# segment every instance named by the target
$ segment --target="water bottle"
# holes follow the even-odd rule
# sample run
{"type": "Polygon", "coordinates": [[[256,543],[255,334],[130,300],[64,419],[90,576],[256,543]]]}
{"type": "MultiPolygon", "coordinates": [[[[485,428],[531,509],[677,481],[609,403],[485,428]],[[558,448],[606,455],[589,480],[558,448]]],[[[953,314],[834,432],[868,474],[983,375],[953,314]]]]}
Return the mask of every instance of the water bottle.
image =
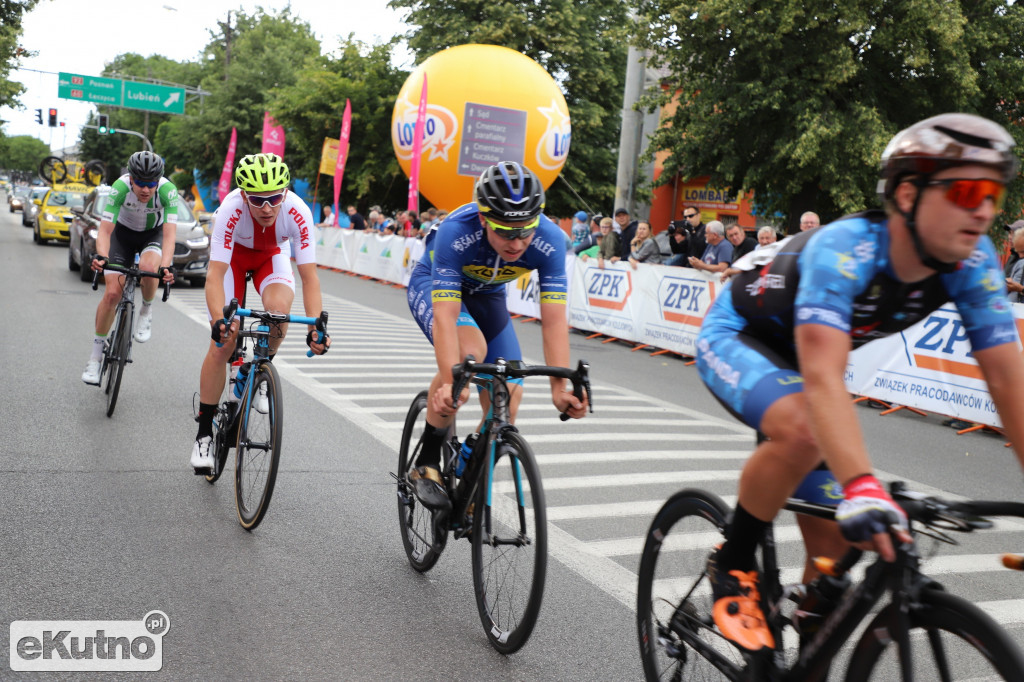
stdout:
{"type": "Polygon", "coordinates": [[[828,616],[832,612],[851,583],[851,579],[848,573],[844,573],[840,578],[824,575],[820,575],[808,585],[806,595],[797,607],[793,615],[793,622],[800,635],[800,647],[813,639],[828,616]]]}
{"type": "MultiPolygon", "coordinates": [[[[230,364],[229,383],[229,389],[227,393],[227,400],[230,402],[237,402],[238,398],[235,394],[239,371],[244,361],[244,359],[240,357],[230,364]]],[[[241,383],[244,383],[244,376],[243,378],[241,383]]]]}
{"type": "Polygon", "coordinates": [[[455,473],[457,477],[461,477],[470,458],[471,453],[478,438],[478,434],[474,433],[469,436],[462,445],[458,460],[456,461],[455,473]]]}
{"type": "Polygon", "coordinates": [[[243,363],[245,364],[240,364],[234,381],[234,387],[232,392],[236,400],[240,400],[242,397],[247,377],[250,367],[250,363],[243,363]]]}

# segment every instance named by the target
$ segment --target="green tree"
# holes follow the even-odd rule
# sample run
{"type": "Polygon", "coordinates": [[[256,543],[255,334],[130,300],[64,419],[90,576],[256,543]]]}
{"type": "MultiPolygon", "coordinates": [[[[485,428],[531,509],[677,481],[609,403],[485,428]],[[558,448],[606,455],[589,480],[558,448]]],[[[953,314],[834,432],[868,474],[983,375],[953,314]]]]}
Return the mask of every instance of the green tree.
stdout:
{"type": "Polygon", "coordinates": [[[16,170],[28,172],[34,175],[38,170],[41,161],[51,154],[48,145],[34,137],[22,135],[5,138],[3,142],[3,148],[0,152],[0,167],[9,170],[16,170]]]}
{"type": "MultiPolygon", "coordinates": [[[[613,206],[627,45],[627,5],[619,0],[591,0],[584,2],[569,0],[537,0],[533,3],[510,0],[390,0],[389,7],[410,10],[404,20],[414,28],[406,37],[418,63],[442,49],[469,43],[501,45],[518,51],[534,59],[554,77],[562,89],[569,109],[572,125],[572,140],[569,155],[561,175],[594,211],[610,214],[613,206]]],[[[547,213],[558,216],[568,216],[580,209],[580,202],[564,182],[556,181],[548,192],[547,213]]]]}
{"type": "Polygon", "coordinates": [[[204,52],[204,64],[200,68],[202,89],[211,93],[202,103],[202,111],[195,111],[196,105],[190,105],[192,115],[172,117],[159,126],[154,139],[155,150],[165,155],[170,167],[197,168],[205,181],[215,184],[219,178],[233,127],[238,131],[237,157],[260,152],[263,116],[276,91],[291,86],[306,63],[320,57],[320,45],[308,24],[291,15],[291,8],[285,8],[275,15],[258,8],[252,15],[239,11],[233,13],[234,26],[221,25],[222,34],[211,34],[212,40],[204,52]]]}
{"type": "MultiPolygon", "coordinates": [[[[20,95],[25,89],[21,83],[9,80],[10,69],[16,68],[20,58],[33,55],[18,44],[22,33],[22,17],[37,4],[38,0],[4,0],[0,5],[0,107],[21,108],[20,95]]],[[[0,123],[0,141],[4,138],[1,121],[0,123]]]]}
{"type": "MultiPolygon", "coordinates": [[[[313,179],[317,176],[324,138],[339,138],[346,98],[350,100],[352,111],[352,135],[339,201],[340,205],[357,204],[363,212],[371,203],[392,208],[406,206],[408,184],[391,148],[390,122],[395,98],[408,74],[392,66],[392,52],[397,40],[371,47],[350,38],[340,48],[337,57],[324,56],[312,61],[298,75],[293,85],[278,90],[269,110],[286,129],[287,155],[293,176],[313,179]]],[[[320,178],[317,200],[326,205],[333,201],[333,176],[324,176],[320,178]]]]}
{"type": "MultiPolygon", "coordinates": [[[[948,111],[972,111],[1008,126],[1019,140],[1024,139],[1020,125],[1024,91],[1024,7],[1001,0],[850,0],[840,3],[823,0],[783,0],[743,2],[732,0],[631,0],[638,17],[636,44],[650,52],[651,62],[669,72],[668,88],[647,98],[647,105],[666,104],[678,97],[678,108],[651,140],[650,153],[668,151],[662,180],[668,183],[676,172],[685,178],[707,175],[718,189],[753,189],[757,208],[763,213],[784,215],[792,231],[802,211],[815,209],[825,220],[876,205],[877,162],[886,143],[899,130],[922,118],[948,111]]],[[[1011,216],[1020,213],[1022,189],[1014,182],[1006,210],[1011,216]]]]}

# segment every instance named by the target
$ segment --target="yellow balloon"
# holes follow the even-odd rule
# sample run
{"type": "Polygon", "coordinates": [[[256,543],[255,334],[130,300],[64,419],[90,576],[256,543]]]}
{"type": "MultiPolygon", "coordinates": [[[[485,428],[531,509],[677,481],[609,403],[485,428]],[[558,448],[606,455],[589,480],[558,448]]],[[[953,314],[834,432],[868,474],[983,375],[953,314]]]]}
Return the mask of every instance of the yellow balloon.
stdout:
{"type": "Polygon", "coordinates": [[[501,46],[469,44],[446,49],[429,57],[412,72],[398,94],[392,116],[392,142],[399,163],[405,173],[410,175],[415,127],[425,73],[427,80],[427,112],[421,155],[419,190],[436,208],[449,211],[471,200],[473,184],[484,169],[501,161],[515,161],[523,164],[535,173],[546,188],[554,182],[566,160],[571,139],[570,117],[564,97],[554,80],[537,62],[516,51],[501,46]]]}

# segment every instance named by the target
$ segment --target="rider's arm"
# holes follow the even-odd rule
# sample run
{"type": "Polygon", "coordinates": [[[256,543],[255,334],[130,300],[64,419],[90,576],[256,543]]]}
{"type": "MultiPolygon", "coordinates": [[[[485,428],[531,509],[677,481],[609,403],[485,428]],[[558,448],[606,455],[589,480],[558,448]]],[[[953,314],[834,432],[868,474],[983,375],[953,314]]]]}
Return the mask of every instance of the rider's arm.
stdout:
{"type": "MultiPolygon", "coordinates": [[[[176,238],[176,224],[165,222],[162,227],[162,240],[161,267],[166,268],[170,268],[173,262],[176,238]]],[[[173,277],[168,274],[167,276],[172,278],[169,280],[173,282],[173,277]]]]}
{"type": "MultiPolygon", "coordinates": [[[[96,250],[98,256],[109,257],[109,252],[111,236],[114,228],[114,224],[107,220],[101,220],[99,228],[97,231],[96,242],[96,250]]],[[[173,254],[173,245],[172,252],[173,254]]]]}
{"type": "MultiPolygon", "coordinates": [[[[316,263],[307,263],[297,265],[298,274],[302,283],[302,294],[305,313],[307,317],[316,318],[323,309],[321,288],[316,263]]],[[[315,327],[307,324],[307,331],[312,331],[315,327]]]]}
{"type": "Polygon", "coordinates": [[[796,327],[795,336],[799,367],[804,380],[804,393],[813,433],[821,453],[839,482],[844,484],[859,475],[873,471],[865,445],[854,405],[844,381],[844,376],[852,343],[848,333],[830,326],[818,324],[803,324],[796,327]]]}
{"type": "MultiPolygon", "coordinates": [[[[568,367],[570,362],[569,330],[566,314],[566,307],[564,303],[542,303],[540,305],[543,351],[546,364],[551,366],[568,367]]],[[[583,418],[586,413],[586,396],[578,400],[572,393],[572,386],[563,378],[550,377],[552,402],[561,413],[567,411],[572,418],[583,418]]]]}
{"type": "Polygon", "coordinates": [[[459,363],[464,359],[459,356],[460,348],[457,333],[457,322],[461,309],[461,300],[435,300],[432,305],[434,314],[433,327],[433,342],[438,369],[442,385],[453,384],[451,370],[452,366],[459,363]]]}
{"type": "Polygon", "coordinates": [[[1013,445],[1020,464],[1024,468],[1024,358],[1015,343],[1007,343],[972,352],[982,372],[1000,417],[1004,429],[1013,445]]]}
{"type": "Polygon", "coordinates": [[[223,309],[225,304],[224,281],[229,265],[227,262],[211,260],[209,264],[205,289],[205,293],[208,310],[214,323],[223,319],[223,309]]]}

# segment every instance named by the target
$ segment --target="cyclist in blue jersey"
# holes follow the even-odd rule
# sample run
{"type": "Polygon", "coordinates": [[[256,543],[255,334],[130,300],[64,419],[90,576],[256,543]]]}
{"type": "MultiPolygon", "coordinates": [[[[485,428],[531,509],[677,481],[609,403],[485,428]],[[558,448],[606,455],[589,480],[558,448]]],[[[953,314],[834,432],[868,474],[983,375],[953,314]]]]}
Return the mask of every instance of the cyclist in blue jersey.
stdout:
{"type": "MultiPolygon", "coordinates": [[[[1006,302],[1002,273],[987,232],[1001,206],[1006,184],[1016,177],[1019,163],[1013,152],[1014,140],[1001,126],[975,115],[955,113],[928,118],[896,134],[882,154],[880,188],[886,209],[850,216],[757,250],[733,264],[740,270],[710,309],[697,340],[699,374],[712,393],[737,418],[766,435],[742,470],[735,513],[724,543],[709,559],[708,570],[715,597],[713,616],[723,635],[751,650],[774,645],[758,601],[755,546],[763,531],[790,496],[838,505],[835,524],[819,520],[801,523],[808,555],[838,557],[847,547],[843,539],[892,561],[894,552],[888,529],[895,525],[900,541],[911,542],[904,515],[875,477],[843,375],[851,349],[905,329],[950,300],[957,305],[979,366],[1018,456],[1024,466],[1024,363],[1019,352],[1012,313],[1006,302]]],[[[805,581],[814,569],[806,566],[805,581]]]]}
{"type": "MultiPolygon", "coordinates": [[[[411,477],[416,495],[427,508],[446,511],[450,506],[439,472],[441,444],[457,410],[469,397],[469,389],[464,389],[457,402],[452,402],[452,368],[469,353],[490,363],[500,357],[510,361],[521,360],[521,352],[506,304],[505,284],[533,270],[538,270],[544,359],[547,365],[568,367],[570,359],[568,325],[566,316],[567,284],[565,269],[565,233],[542,214],[545,197],[543,186],[531,170],[515,162],[502,162],[486,169],[475,183],[473,201],[457,209],[432,228],[425,241],[426,252],[413,271],[407,292],[411,313],[435,349],[438,371],[430,386],[423,445],[411,477]]],[[[552,402],[559,411],[581,419],[586,413],[586,402],[576,398],[564,379],[551,378],[552,402]]],[[[511,386],[510,412],[514,420],[521,397],[521,386],[511,386]]]]}

